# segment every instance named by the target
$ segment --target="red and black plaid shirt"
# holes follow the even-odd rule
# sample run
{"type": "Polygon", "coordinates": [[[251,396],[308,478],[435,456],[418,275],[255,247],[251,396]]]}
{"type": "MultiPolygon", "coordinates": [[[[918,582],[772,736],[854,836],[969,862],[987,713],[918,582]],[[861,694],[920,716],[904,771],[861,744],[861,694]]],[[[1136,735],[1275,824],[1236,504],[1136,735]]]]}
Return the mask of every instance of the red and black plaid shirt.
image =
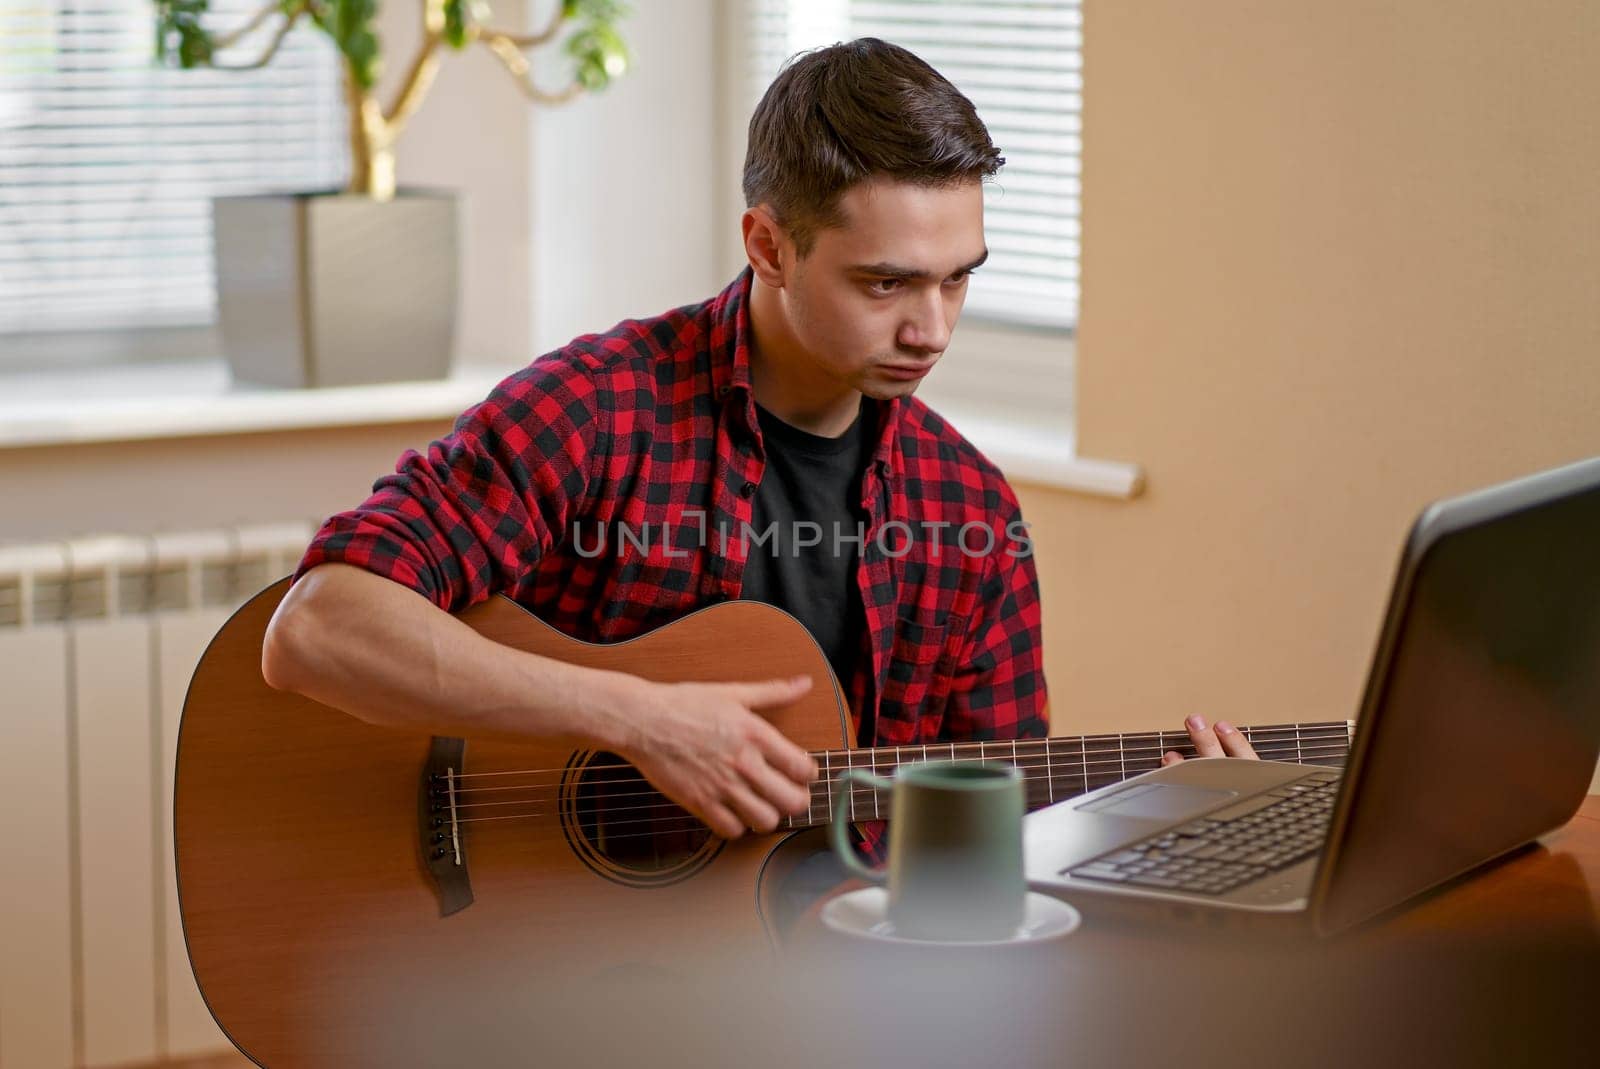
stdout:
{"type": "MultiPolygon", "coordinates": [[[[749,372],[749,268],[716,298],[650,319],[622,321],[607,333],[584,335],[509,377],[423,454],[408,450],[362,506],[331,517],[316,535],[296,574],[330,560],[353,564],[410,587],[452,613],[502,591],[563,633],[594,643],[629,639],[714,601],[739,597],[748,547],[740,536],[752,521],[752,498],[765,464],[749,372]],[[644,531],[674,531],[671,548],[652,537],[647,553],[617,531],[644,531]]],[[[857,577],[867,619],[855,677],[840,681],[856,722],[868,710],[876,745],[1037,737],[1047,734],[1037,581],[1016,498],[997,468],[922,402],[910,398],[873,404],[877,425],[859,499],[867,517],[857,577]]]]}

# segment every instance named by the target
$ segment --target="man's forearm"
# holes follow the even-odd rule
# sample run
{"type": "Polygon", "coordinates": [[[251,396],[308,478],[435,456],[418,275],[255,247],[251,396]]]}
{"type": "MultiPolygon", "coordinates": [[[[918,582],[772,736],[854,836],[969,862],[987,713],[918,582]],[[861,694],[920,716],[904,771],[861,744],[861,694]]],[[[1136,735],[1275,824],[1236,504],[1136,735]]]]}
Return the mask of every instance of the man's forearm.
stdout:
{"type": "Polygon", "coordinates": [[[626,674],[571,665],[497,644],[398,584],[347,564],[324,564],[308,572],[291,588],[269,626],[263,651],[263,673],[271,686],[299,693],[374,724],[446,736],[520,738],[565,738],[579,744],[616,750],[628,742],[631,705],[640,695],[639,680],[626,674]]]}

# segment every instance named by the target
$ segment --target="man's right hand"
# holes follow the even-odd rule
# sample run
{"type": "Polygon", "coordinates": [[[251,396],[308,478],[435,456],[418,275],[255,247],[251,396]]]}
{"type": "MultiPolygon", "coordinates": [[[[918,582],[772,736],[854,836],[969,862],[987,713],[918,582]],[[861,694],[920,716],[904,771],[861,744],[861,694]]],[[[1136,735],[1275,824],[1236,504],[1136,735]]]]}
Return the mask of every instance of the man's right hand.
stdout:
{"type": "Polygon", "coordinates": [[[550,739],[612,751],[631,761],[654,786],[725,837],[775,829],[782,815],[804,813],[810,800],[808,784],[818,776],[815,762],[753,710],[788,705],[810,690],[810,677],[747,683],[657,683],[623,672],[585,667],[509,648],[476,633],[471,627],[394,582],[347,564],[330,563],[313,568],[289,590],[269,627],[263,648],[262,673],[269,686],[298,693],[376,725],[431,735],[509,740],[550,739]]]}
{"type": "Polygon", "coordinates": [[[811,801],[809,784],[819,776],[815,760],[754,711],[793,703],[811,688],[811,678],[802,676],[791,679],[749,683],[646,683],[629,739],[618,749],[654,786],[725,838],[737,838],[748,829],[766,833],[775,830],[782,816],[806,812],[811,801]]]}

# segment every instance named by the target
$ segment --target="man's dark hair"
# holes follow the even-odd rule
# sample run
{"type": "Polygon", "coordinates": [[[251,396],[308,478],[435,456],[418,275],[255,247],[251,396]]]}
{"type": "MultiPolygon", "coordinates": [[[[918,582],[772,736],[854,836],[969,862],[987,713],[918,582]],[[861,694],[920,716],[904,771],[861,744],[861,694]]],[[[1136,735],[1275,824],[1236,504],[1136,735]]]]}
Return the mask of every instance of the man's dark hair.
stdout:
{"type": "Polygon", "coordinates": [[[742,187],[747,207],[768,203],[793,240],[802,259],[812,251],[819,230],[846,224],[838,202],[849,188],[875,175],[937,188],[991,177],[1004,162],[969,99],[923,60],[904,48],[870,37],[798,54],[787,61],[763,96],[750,121],[742,187]]]}

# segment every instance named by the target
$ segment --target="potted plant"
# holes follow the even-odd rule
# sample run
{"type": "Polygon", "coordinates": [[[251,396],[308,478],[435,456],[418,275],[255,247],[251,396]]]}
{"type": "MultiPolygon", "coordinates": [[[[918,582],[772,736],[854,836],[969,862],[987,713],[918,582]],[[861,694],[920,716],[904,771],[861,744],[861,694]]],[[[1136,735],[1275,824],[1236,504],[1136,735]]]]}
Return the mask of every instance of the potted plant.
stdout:
{"type": "Polygon", "coordinates": [[[562,0],[545,28],[523,35],[491,27],[488,5],[480,0],[417,0],[424,33],[388,106],[376,94],[383,59],[375,28],[378,0],[272,0],[242,25],[227,33],[214,33],[203,24],[211,0],[155,0],[157,61],[189,68],[204,66],[255,69],[269,64],[289,32],[304,19],[328,35],[342,56],[344,94],[338,104],[349,118],[350,178],[345,190],[213,198],[220,331],[233,374],[240,381],[279,386],[321,386],[444,376],[453,358],[457,302],[458,198],[451,192],[396,187],[395,145],[432,85],[443,50],[483,45],[495,54],[534,104],[556,105],[607,87],[632,61],[616,26],[628,11],[618,0],[562,0]],[[572,82],[557,92],[535,86],[526,54],[568,32],[561,48],[575,66],[572,82]],[[222,63],[217,55],[275,20],[276,25],[262,53],[250,63],[222,63]]]}

